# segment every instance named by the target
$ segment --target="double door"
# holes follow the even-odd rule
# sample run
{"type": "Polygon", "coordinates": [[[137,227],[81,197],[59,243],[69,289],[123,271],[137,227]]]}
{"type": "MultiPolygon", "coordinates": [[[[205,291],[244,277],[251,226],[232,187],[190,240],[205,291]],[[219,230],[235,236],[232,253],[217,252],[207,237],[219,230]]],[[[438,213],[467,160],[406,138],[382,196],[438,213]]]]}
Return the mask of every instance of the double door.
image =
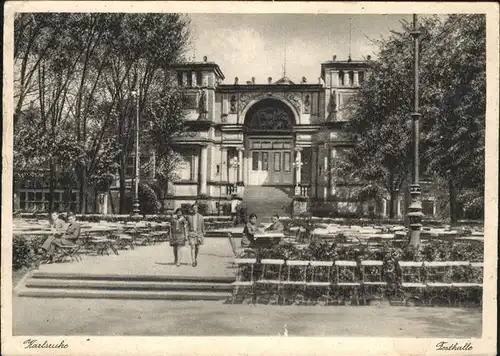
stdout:
{"type": "Polygon", "coordinates": [[[249,185],[286,185],[293,184],[292,148],[290,142],[253,142],[252,147],[249,153],[249,185]]]}

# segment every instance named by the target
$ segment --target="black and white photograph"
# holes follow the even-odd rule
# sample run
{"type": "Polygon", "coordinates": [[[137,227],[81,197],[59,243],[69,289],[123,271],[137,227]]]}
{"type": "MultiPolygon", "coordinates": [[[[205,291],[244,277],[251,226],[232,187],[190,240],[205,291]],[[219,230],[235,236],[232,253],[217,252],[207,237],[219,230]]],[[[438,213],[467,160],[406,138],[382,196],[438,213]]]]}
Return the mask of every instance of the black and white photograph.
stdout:
{"type": "Polygon", "coordinates": [[[334,354],[496,354],[496,316],[498,164],[498,5],[464,3],[464,8],[434,4],[375,4],[295,3],[207,3],[73,2],[11,2],[7,2],[4,41],[4,93],[2,198],[2,355],[95,354],[251,355],[334,354]]]}

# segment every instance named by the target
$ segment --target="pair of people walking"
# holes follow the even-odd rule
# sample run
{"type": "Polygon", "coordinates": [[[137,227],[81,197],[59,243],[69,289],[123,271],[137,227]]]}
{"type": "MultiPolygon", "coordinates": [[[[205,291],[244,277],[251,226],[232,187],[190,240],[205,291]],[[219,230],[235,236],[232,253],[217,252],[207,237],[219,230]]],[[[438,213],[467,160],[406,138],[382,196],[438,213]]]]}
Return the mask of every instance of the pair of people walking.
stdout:
{"type": "Polygon", "coordinates": [[[180,257],[179,253],[181,247],[185,246],[187,240],[191,250],[192,267],[197,267],[197,260],[200,248],[200,247],[204,242],[205,231],[204,217],[198,211],[198,205],[194,204],[192,207],[192,214],[184,217],[181,208],[176,209],[174,217],[172,220],[170,231],[170,244],[173,248],[174,258],[174,263],[178,268],[180,265],[180,257]]]}

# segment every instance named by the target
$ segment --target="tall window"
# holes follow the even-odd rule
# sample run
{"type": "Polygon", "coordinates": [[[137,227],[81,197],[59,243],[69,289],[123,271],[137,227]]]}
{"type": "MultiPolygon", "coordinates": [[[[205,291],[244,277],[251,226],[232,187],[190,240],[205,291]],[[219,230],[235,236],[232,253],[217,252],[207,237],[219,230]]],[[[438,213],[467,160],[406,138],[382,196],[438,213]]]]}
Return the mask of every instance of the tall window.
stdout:
{"type": "Polygon", "coordinates": [[[197,72],[196,75],[197,84],[198,86],[202,86],[203,82],[202,84],[202,72],[197,72]]]}
{"type": "Polygon", "coordinates": [[[268,169],[268,152],[262,152],[262,170],[267,171],[268,169]]]}
{"type": "Polygon", "coordinates": [[[181,71],[177,71],[177,78],[178,86],[183,86],[183,72],[181,71]]]}
{"type": "Polygon", "coordinates": [[[360,71],[359,73],[358,71],[358,78],[359,84],[362,84],[364,81],[364,72],[360,71]]]}
{"type": "Polygon", "coordinates": [[[355,72],[351,71],[349,73],[349,86],[353,86],[354,82],[354,73],[355,72]]]}
{"type": "Polygon", "coordinates": [[[281,171],[281,152],[275,152],[274,155],[274,171],[277,172],[281,171]]]}
{"type": "Polygon", "coordinates": [[[260,152],[258,152],[254,151],[253,153],[252,151],[252,170],[257,172],[259,164],[260,152]]]}
{"type": "Polygon", "coordinates": [[[291,153],[289,152],[284,152],[283,155],[283,159],[284,163],[283,164],[285,173],[286,172],[290,172],[291,168],[291,153]]]}
{"type": "Polygon", "coordinates": [[[434,201],[432,200],[423,200],[422,203],[422,211],[424,215],[429,217],[430,216],[432,217],[434,214],[434,201]]]}
{"type": "Polygon", "coordinates": [[[338,79],[338,81],[340,86],[344,86],[345,85],[344,80],[344,73],[343,71],[339,71],[338,76],[339,81],[338,79]]]}

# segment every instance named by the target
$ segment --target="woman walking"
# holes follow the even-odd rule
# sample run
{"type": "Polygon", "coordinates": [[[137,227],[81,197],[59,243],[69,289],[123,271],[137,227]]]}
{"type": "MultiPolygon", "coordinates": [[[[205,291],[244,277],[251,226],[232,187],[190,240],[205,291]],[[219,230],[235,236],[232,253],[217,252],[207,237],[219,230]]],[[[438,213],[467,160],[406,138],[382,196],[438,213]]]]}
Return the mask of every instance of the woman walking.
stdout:
{"type": "Polygon", "coordinates": [[[192,215],[187,216],[188,225],[189,227],[188,240],[191,250],[192,266],[195,267],[197,266],[197,259],[199,251],[199,246],[204,243],[205,230],[204,217],[198,211],[198,205],[195,203],[192,207],[192,215]]]}
{"type": "Polygon", "coordinates": [[[187,222],[185,218],[182,213],[182,210],[179,208],[175,210],[175,214],[171,224],[170,233],[170,244],[173,248],[174,258],[174,263],[178,268],[180,265],[180,259],[179,252],[180,248],[184,246],[187,239],[187,222]]]}

